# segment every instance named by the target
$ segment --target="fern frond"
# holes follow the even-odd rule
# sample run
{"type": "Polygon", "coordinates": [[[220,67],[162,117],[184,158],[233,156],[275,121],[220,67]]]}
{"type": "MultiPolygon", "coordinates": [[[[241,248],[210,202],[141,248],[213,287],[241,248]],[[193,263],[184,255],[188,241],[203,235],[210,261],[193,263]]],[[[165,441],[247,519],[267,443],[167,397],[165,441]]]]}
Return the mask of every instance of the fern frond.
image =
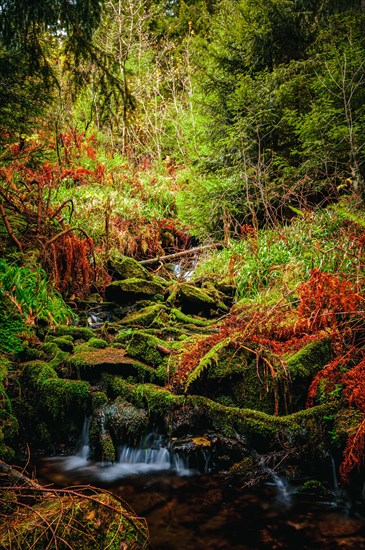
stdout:
{"type": "Polygon", "coordinates": [[[186,382],[185,387],[185,393],[191,384],[199,378],[200,378],[203,372],[213,364],[217,365],[219,358],[219,351],[225,347],[230,343],[230,338],[228,337],[220,341],[209,350],[200,360],[198,364],[194,370],[190,374],[186,382]]]}

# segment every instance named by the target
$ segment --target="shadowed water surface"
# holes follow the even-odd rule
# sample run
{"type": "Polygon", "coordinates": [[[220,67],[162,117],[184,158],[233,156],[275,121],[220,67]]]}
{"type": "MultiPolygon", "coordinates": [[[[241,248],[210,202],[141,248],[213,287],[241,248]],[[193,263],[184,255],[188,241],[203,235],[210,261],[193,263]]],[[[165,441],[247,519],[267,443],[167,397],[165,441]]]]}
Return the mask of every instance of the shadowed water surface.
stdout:
{"type": "Polygon", "coordinates": [[[66,469],[60,466],[60,459],[44,459],[38,464],[37,473],[45,483],[51,482],[62,486],[87,482],[108,488],[126,501],[137,514],[146,518],[149,526],[152,546],[155,550],[194,550],[233,549],[237,550],[272,549],[365,549],[365,523],[360,514],[349,507],[331,502],[318,502],[309,496],[299,495],[274,480],[272,484],[253,490],[229,484],[222,475],[212,474],[178,476],[168,471],[144,474],[137,471],[128,477],[101,479],[99,470],[103,467],[91,463],[86,478],[79,467],[66,469]]]}

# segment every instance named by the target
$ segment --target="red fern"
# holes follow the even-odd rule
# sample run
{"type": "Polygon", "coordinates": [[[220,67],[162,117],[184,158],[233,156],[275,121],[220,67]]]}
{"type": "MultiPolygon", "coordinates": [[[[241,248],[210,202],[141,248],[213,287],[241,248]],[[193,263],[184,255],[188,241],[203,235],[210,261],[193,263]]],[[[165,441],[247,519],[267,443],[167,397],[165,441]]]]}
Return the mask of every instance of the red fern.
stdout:
{"type": "Polygon", "coordinates": [[[364,463],[365,437],[365,415],[363,415],[361,420],[358,424],[353,432],[348,438],[344,452],[344,459],[340,466],[339,470],[342,482],[345,484],[349,482],[350,474],[355,468],[360,469],[364,463]]]}

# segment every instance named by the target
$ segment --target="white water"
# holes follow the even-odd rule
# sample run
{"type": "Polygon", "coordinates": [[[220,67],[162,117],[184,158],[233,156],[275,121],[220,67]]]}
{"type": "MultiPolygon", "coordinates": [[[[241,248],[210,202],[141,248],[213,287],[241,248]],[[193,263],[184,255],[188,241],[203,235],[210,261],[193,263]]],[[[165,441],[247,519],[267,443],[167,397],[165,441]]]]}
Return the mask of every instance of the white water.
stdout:
{"type": "Polygon", "coordinates": [[[82,474],[82,477],[91,477],[94,481],[111,482],[126,477],[135,475],[162,472],[167,472],[182,476],[192,475],[196,471],[189,469],[187,462],[183,458],[169,450],[165,444],[164,439],[152,433],[145,437],[138,448],[124,445],[118,449],[118,459],[115,463],[105,462],[97,462],[90,460],[91,450],[89,442],[89,435],[90,419],[86,419],[83,426],[79,445],[79,449],[75,455],[64,457],[54,457],[50,459],[57,463],[59,469],[64,471],[78,473],[82,474]]]}
{"type": "Polygon", "coordinates": [[[332,473],[333,491],[335,495],[339,495],[339,486],[337,476],[336,466],[335,461],[333,455],[330,455],[331,467],[332,473]]]}
{"type": "Polygon", "coordinates": [[[260,464],[265,472],[270,476],[272,485],[276,488],[277,494],[276,498],[277,502],[286,507],[288,507],[291,505],[292,499],[287,480],[278,475],[273,469],[268,467],[265,463],[264,459],[261,457],[260,464]]]}
{"type": "Polygon", "coordinates": [[[178,263],[173,265],[173,272],[176,278],[181,281],[189,282],[192,278],[197,264],[198,258],[196,257],[192,257],[188,259],[186,258],[181,259],[178,263]]]}

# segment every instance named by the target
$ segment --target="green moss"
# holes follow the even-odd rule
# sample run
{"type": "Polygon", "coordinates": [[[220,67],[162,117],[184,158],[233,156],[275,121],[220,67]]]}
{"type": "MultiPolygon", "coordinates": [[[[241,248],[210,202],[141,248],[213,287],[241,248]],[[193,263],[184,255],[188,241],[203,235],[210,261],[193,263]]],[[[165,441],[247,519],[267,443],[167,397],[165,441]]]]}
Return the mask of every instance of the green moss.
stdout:
{"type": "Polygon", "coordinates": [[[57,337],[60,336],[71,336],[75,340],[84,340],[86,341],[94,337],[94,333],[91,329],[84,327],[76,327],[64,325],[60,325],[53,330],[52,334],[57,337]]]}
{"type": "Polygon", "coordinates": [[[33,403],[38,407],[46,411],[54,418],[65,418],[68,412],[75,409],[83,412],[88,408],[90,395],[90,388],[88,382],[59,378],[53,367],[48,363],[40,361],[33,361],[23,365],[23,386],[27,391],[32,393],[33,403]]]}
{"type": "Polygon", "coordinates": [[[116,281],[110,284],[106,287],[105,295],[107,300],[122,304],[143,299],[147,299],[152,297],[157,294],[160,294],[164,292],[164,287],[160,282],[137,278],[133,278],[120,281],[116,281]]]}
{"type": "Polygon", "coordinates": [[[303,485],[298,488],[298,493],[305,494],[314,496],[317,498],[333,499],[333,493],[326,488],[320,481],[316,480],[308,480],[303,485]]]}
{"type": "Polygon", "coordinates": [[[160,316],[162,312],[166,311],[166,307],[162,304],[154,304],[132,313],[123,318],[120,322],[121,325],[131,325],[142,326],[146,327],[151,325],[156,319],[156,318],[160,316]]]}
{"type": "Polygon", "coordinates": [[[208,293],[210,297],[214,300],[218,308],[223,310],[224,311],[229,311],[229,309],[225,304],[223,300],[224,296],[222,294],[216,287],[213,283],[209,281],[205,281],[202,285],[202,290],[203,290],[208,293]]]}
{"type": "Polygon", "coordinates": [[[137,261],[132,258],[123,255],[119,253],[116,249],[112,249],[108,262],[110,270],[114,276],[115,279],[121,280],[135,278],[148,280],[152,278],[152,275],[137,261]]]}
{"type": "Polygon", "coordinates": [[[90,379],[100,378],[102,372],[107,372],[127,377],[134,376],[139,381],[154,381],[158,378],[154,369],[135,359],[128,356],[125,349],[114,347],[107,347],[103,349],[91,348],[84,344],[77,347],[74,355],[68,358],[67,365],[71,370],[71,374],[75,377],[90,379]]]}
{"type": "Polygon", "coordinates": [[[100,443],[102,455],[102,459],[105,461],[110,462],[115,462],[116,454],[113,442],[111,437],[110,434],[106,433],[101,433],[100,436],[100,443]]]}
{"type": "Polygon", "coordinates": [[[51,368],[55,369],[59,369],[66,362],[68,357],[68,353],[59,349],[58,349],[54,357],[48,363],[51,368]]]}
{"type": "Polygon", "coordinates": [[[324,338],[319,340],[309,343],[287,361],[287,368],[291,376],[295,378],[313,376],[332,359],[332,355],[331,340],[328,338],[324,338]]]}
{"type": "Polygon", "coordinates": [[[48,341],[42,345],[42,348],[43,358],[48,359],[48,360],[54,358],[57,353],[60,349],[57,344],[53,341],[48,341]]]}
{"type": "Polygon", "coordinates": [[[96,392],[92,392],[91,399],[91,408],[93,412],[100,408],[106,404],[108,400],[107,396],[104,392],[100,391],[94,391],[96,392]]]}
{"type": "Polygon", "coordinates": [[[146,408],[149,412],[163,416],[185,402],[184,396],[177,396],[165,389],[151,384],[140,384],[138,385],[132,384],[121,378],[108,375],[104,375],[103,379],[108,389],[113,395],[122,397],[127,401],[141,408],[146,408]]]}
{"type": "Polygon", "coordinates": [[[238,433],[253,437],[260,437],[266,441],[268,446],[278,436],[291,440],[296,437],[310,441],[323,436],[322,431],[326,427],[325,416],[338,410],[335,404],[327,405],[322,405],[281,417],[245,408],[229,407],[220,404],[205,397],[193,395],[185,396],[175,395],[165,389],[149,384],[133,385],[118,377],[112,377],[106,374],[104,382],[113,395],[120,395],[125,399],[139,407],[144,407],[152,414],[162,416],[186,406],[199,410],[203,424],[204,419],[217,431],[229,437],[235,438],[238,433]]]}
{"type": "Polygon", "coordinates": [[[140,359],[141,360],[155,368],[161,364],[167,356],[159,351],[158,347],[161,346],[165,348],[168,347],[168,343],[146,332],[138,331],[133,334],[127,347],[126,350],[129,356],[140,359]]]}
{"type": "Polygon", "coordinates": [[[29,346],[27,341],[23,341],[23,348],[19,351],[14,354],[13,355],[15,361],[20,362],[25,362],[33,360],[41,359],[43,355],[42,351],[39,347],[37,348],[31,347],[29,346]]]}
{"type": "Polygon", "coordinates": [[[189,305],[194,304],[204,309],[216,308],[216,302],[208,293],[201,289],[195,286],[188,284],[184,283],[180,285],[179,292],[180,299],[183,304],[189,305]]]}
{"type": "Polygon", "coordinates": [[[106,348],[108,345],[108,343],[103,339],[101,339],[93,337],[87,342],[87,346],[91,348],[102,349],[106,348]]]}
{"type": "MultiPolygon", "coordinates": [[[[56,337],[51,335],[47,335],[45,339],[45,343],[51,343],[55,344],[63,351],[67,352],[72,353],[74,348],[73,340],[72,336],[68,335],[64,336],[60,336],[56,337]]],[[[44,346],[43,349],[44,351],[44,346]]]]}
{"type": "Polygon", "coordinates": [[[197,316],[193,316],[185,314],[178,309],[174,308],[171,311],[171,317],[177,322],[200,327],[207,327],[212,325],[215,321],[204,319],[197,316]]]}
{"type": "Polygon", "coordinates": [[[277,387],[271,377],[265,374],[265,367],[260,360],[258,363],[254,352],[256,344],[248,343],[253,352],[242,349],[237,349],[230,344],[229,338],[219,342],[201,359],[196,367],[190,374],[187,380],[187,389],[192,393],[205,396],[225,405],[251,409],[272,414],[275,410],[275,400],[281,393],[276,391],[277,387]]]}

